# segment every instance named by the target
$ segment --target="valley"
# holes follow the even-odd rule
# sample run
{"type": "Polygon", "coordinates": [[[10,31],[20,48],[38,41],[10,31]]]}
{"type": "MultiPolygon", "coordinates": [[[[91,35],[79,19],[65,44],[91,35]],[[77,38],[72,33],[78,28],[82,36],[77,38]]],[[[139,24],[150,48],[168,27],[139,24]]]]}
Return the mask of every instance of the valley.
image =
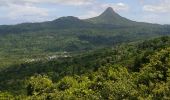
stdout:
{"type": "Polygon", "coordinates": [[[0,28],[0,99],[3,98],[11,100],[120,100],[124,99],[129,100],[166,100],[170,99],[170,30],[170,25],[164,25],[133,21],[121,16],[110,7],[97,17],[86,19],[81,19],[71,16],[63,17],[50,21],[35,23],[25,23],[14,25],[1,25],[0,28]]]}

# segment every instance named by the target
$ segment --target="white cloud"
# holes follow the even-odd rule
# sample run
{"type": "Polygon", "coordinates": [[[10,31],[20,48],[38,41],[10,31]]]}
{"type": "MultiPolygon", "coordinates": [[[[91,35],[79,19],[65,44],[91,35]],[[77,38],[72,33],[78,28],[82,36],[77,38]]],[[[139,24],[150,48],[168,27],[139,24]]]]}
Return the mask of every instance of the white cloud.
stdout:
{"type": "MultiPolygon", "coordinates": [[[[47,7],[41,7],[44,5],[48,5],[48,6],[52,4],[53,5],[59,5],[74,6],[78,6],[80,7],[90,5],[97,0],[0,0],[0,13],[1,11],[0,20],[0,24],[4,23],[3,19],[8,20],[5,22],[10,23],[10,22],[13,23],[32,22],[39,22],[51,19],[55,15],[51,15],[51,9],[47,7]]],[[[55,13],[57,13],[56,11],[55,13]]],[[[57,16],[56,14],[55,16],[57,16]]]]}
{"type": "MultiPolygon", "coordinates": [[[[79,6],[83,5],[87,5],[91,4],[96,0],[51,0],[53,3],[57,3],[69,5],[74,5],[76,6],[81,5],[79,6]]],[[[49,1],[49,0],[45,0],[48,1],[49,1]]]]}
{"type": "Polygon", "coordinates": [[[48,10],[44,8],[37,7],[33,5],[29,4],[23,5],[10,4],[6,7],[5,6],[1,7],[1,12],[6,12],[5,14],[0,16],[2,18],[6,18],[8,20],[19,21],[19,20],[24,22],[28,22],[32,21],[32,22],[36,21],[36,22],[45,20],[49,15],[48,10]]]}
{"type": "Polygon", "coordinates": [[[89,11],[84,15],[78,16],[79,18],[84,19],[94,17],[99,15],[101,13],[94,11],[89,11]]]}
{"type": "Polygon", "coordinates": [[[104,8],[111,7],[115,10],[118,11],[128,11],[129,10],[129,6],[128,5],[121,2],[119,3],[110,3],[102,4],[101,7],[104,8]]]}
{"type": "Polygon", "coordinates": [[[50,3],[55,4],[70,5],[77,6],[88,5],[92,3],[93,1],[97,1],[95,0],[0,0],[0,5],[2,6],[3,5],[4,6],[10,4],[22,4],[22,5],[30,3],[28,4],[35,4],[50,3]]]}
{"type": "Polygon", "coordinates": [[[169,24],[170,22],[170,20],[166,20],[169,19],[170,14],[162,15],[163,14],[150,13],[148,14],[143,14],[139,16],[141,17],[137,17],[139,18],[135,20],[145,22],[154,23],[165,24],[169,24]]]}
{"type": "Polygon", "coordinates": [[[168,0],[163,0],[159,2],[157,2],[157,4],[144,5],[143,8],[144,11],[156,13],[166,13],[170,12],[170,1],[168,0]]]}
{"type": "MultiPolygon", "coordinates": [[[[78,8],[85,9],[85,11],[79,16],[77,17],[84,18],[82,19],[87,18],[94,17],[98,15],[108,7],[112,7],[114,10],[119,11],[128,11],[129,7],[129,6],[123,3],[103,3],[99,2],[96,0],[0,0],[0,12],[5,12],[7,12],[1,15],[0,14],[1,19],[2,17],[7,19],[8,20],[12,20],[20,23],[21,22],[28,22],[33,21],[31,22],[43,21],[49,19],[53,16],[51,11],[52,9],[48,7],[41,8],[45,5],[50,6],[51,4],[53,5],[72,6],[77,7],[78,5],[78,8]],[[2,10],[3,8],[3,11],[2,10]]],[[[56,11],[55,13],[57,13],[56,11]]],[[[57,16],[56,14],[55,16],[57,16]]]]}
{"type": "Polygon", "coordinates": [[[23,16],[38,16],[36,15],[41,16],[48,16],[48,10],[44,8],[39,8],[35,6],[29,5],[24,5],[26,6],[12,4],[11,5],[10,4],[8,8],[9,10],[9,14],[8,15],[12,17],[23,16]]]}

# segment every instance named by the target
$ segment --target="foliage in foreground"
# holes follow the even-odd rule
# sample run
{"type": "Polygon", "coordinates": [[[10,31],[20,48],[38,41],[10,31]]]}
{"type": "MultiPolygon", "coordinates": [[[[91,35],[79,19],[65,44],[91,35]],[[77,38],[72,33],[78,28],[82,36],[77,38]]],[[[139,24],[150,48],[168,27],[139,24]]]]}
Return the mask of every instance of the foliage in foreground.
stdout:
{"type": "MultiPolygon", "coordinates": [[[[46,96],[46,98],[57,99],[77,99],[94,99],[98,100],[103,99],[120,99],[118,100],[125,99],[170,99],[170,48],[166,48],[168,49],[164,49],[157,52],[152,55],[147,56],[148,62],[142,64],[141,68],[140,68],[139,72],[129,72],[127,68],[122,66],[110,65],[104,66],[100,68],[96,72],[92,73],[85,74],[80,76],[67,76],[63,78],[59,81],[52,84],[51,83],[50,79],[46,80],[46,76],[32,76],[29,80],[30,82],[28,86],[33,86],[36,91],[32,91],[31,99],[32,98],[36,97],[38,98],[42,96],[46,96]],[[37,82],[39,83],[37,87],[36,81],[37,82]],[[49,85],[48,87],[46,86],[49,85]],[[51,88],[50,90],[48,89],[51,88]],[[38,91],[38,96],[37,94],[38,91]]],[[[26,90],[29,92],[29,89],[26,90]]]]}
{"type": "MultiPolygon", "coordinates": [[[[24,66],[17,68],[17,74],[13,72],[9,73],[9,70],[4,70],[11,75],[15,76],[15,79],[22,81],[19,89],[23,92],[19,95],[14,94],[9,88],[9,92],[0,92],[0,97],[7,97],[15,99],[38,100],[44,99],[51,100],[63,99],[64,100],[76,99],[81,100],[109,100],[107,99],[114,100],[130,99],[148,100],[166,100],[170,99],[170,48],[169,43],[170,39],[168,37],[164,37],[137,44],[131,44],[127,46],[123,45],[116,48],[118,49],[107,50],[82,56],[74,59],[68,60],[68,59],[61,64],[66,63],[65,68],[59,70],[55,70],[58,64],[59,63],[53,63],[48,69],[40,70],[38,74],[33,74],[21,73],[23,67],[27,69],[31,67],[24,66]],[[59,76],[55,74],[58,72],[59,76]],[[21,76],[24,76],[22,80],[21,76]],[[25,75],[28,74],[27,78],[25,75]],[[19,74],[19,76],[16,75],[19,74]]],[[[5,77],[8,78],[8,82],[13,79],[11,77],[5,77]]],[[[39,71],[32,68],[32,72],[39,71]]]]}

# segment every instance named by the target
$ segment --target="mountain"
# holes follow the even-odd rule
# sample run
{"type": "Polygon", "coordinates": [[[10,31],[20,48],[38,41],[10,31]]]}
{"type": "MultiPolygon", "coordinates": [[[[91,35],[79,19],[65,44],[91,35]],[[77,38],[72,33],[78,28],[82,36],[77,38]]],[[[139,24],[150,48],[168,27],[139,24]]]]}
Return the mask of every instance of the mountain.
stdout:
{"type": "MultiPolygon", "coordinates": [[[[88,19],[82,20],[76,17],[72,16],[68,16],[59,18],[52,21],[43,22],[37,23],[25,23],[14,25],[0,25],[0,34],[14,33],[29,32],[33,32],[45,30],[55,30],[68,29],[72,29],[79,30],[80,28],[83,29],[88,29],[86,30],[93,29],[101,29],[102,27],[103,31],[105,29],[113,29],[126,28],[130,28],[135,26],[147,28],[158,28],[163,27],[163,25],[147,23],[140,22],[136,22],[128,19],[121,16],[117,13],[110,7],[108,7],[102,14],[96,17],[88,19]]],[[[165,27],[167,28],[167,24],[165,27]]]]}
{"type": "Polygon", "coordinates": [[[118,14],[110,7],[108,7],[102,14],[96,17],[88,19],[86,21],[98,24],[106,24],[121,25],[132,25],[134,22],[123,17],[122,17],[118,14]]]}
{"type": "Polygon", "coordinates": [[[66,16],[68,17],[62,17],[52,21],[43,22],[39,23],[24,23],[16,25],[4,25],[0,26],[0,34],[15,33],[28,32],[32,32],[45,30],[49,29],[47,30],[54,30],[52,29],[58,30],[62,29],[75,28],[87,27],[92,26],[89,23],[79,19],[79,18],[71,16],[66,16]]]}
{"type": "Polygon", "coordinates": [[[163,36],[170,34],[170,25],[163,25],[147,23],[138,22],[132,21],[123,17],[118,14],[110,7],[109,7],[100,15],[96,17],[84,20],[78,18],[73,16],[68,16],[59,18],[52,21],[43,22],[37,23],[25,23],[14,25],[0,25],[0,51],[1,49],[0,55],[1,59],[0,60],[0,67],[3,66],[3,67],[11,64],[25,61],[25,59],[32,59],[51,55],[55,55],[59,53],[67,52],[72,53],[89,51],[90,50],[94,50],[107,47],[114,46],[118,45],[122,43],[133,42],[150,39],[151,38],[163,36]]]}
{"type": "Polygon", "coordinates": [[[110,6],[105,12],[94,18],[83,20],[73,16],[62,17],[52,21],[37,23],[24,23],[16,25],[4,25],[0,26],[0,99],[25,100],[77,100],[120,100],[124,99],[129,100],[136,100],[140,99],[145,100],[165,100],[170,98],[170,37],[167,36],[170,34],[170,25],[163,25],[139,22],[132,21],[123,17],[116,13],[110,6]]]}
{"type": "Polygon", "coordinates": [[[123,17],[118,14],[110,7],[108,7],[102,14],[96,17],[88,19],[82,20],[76,17],[72,16],[68,16],[59,18],[52,21],[43,22],[37,23],[25,23],[14,25],[1,25],[0,28],[0,34],[15,33],[28,32],[32,32],[46,30],[53,30],[70,29],[74,29],[79,30],[80,28],[87,29],[98,29],[102,28],[105,29],[127,27],[131,27],[136,26],[143,27],[147,26],[148,27],[159,27],[162,25],[148,23],[136,22],[123,17]]]}

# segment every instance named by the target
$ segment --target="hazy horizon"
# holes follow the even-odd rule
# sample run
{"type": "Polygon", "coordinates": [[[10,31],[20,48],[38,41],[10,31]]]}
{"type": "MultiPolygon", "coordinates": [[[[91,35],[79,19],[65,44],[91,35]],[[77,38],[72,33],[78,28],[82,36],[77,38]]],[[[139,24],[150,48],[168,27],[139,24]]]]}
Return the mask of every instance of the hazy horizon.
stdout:
{"type": "Polygon", "coordinates": [[[116,12],[122,16],[135,21],[162,24],[170,24],[170,20],[166,20],[170,17],[170,7],[167,5],[170,5],[170,1],[166,0],[117,0],[111,1],[113,0],[104,0],[106,1],[98,0],[0,0],[1,1],[0,6],[0,14],[1,12],[0,19],[0,25],[6,25],[22,23],[29,22],[38,22],[49,21],[65,16],[73,16],[77,17],[81,19],[85,19],[97,16],[103,12],[107,7],[112,7],[116,12]]]}

